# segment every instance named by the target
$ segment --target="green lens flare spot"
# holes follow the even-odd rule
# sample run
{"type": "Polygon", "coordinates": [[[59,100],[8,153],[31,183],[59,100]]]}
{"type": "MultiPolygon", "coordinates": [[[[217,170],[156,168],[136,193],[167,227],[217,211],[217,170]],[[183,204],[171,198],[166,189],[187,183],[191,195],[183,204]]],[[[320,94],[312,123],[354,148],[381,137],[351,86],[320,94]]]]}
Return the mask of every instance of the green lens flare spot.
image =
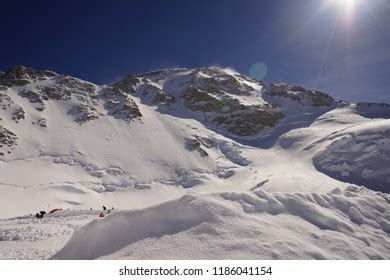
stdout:
{"type": "Polygon", "coordinates": [[[254,79],[258,80],[262,80],[266,77],[268,70],[268,68],[266,64],[264,63],[256,63],[250,68],[249,72],[249,76],[254,79]]]}

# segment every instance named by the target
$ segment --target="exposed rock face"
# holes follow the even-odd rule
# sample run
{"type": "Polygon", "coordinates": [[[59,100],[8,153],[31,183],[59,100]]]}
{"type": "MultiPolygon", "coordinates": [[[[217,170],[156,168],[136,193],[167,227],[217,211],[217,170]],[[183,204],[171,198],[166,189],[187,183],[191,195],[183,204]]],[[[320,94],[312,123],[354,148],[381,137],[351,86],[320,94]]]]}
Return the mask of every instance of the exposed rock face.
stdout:
{"type": "Polygon", "coordinates": [[[91,120],[98,119],[99,117],[98,113],[97,112],[97,108],[90,105],[82,104],[78,105],[76,105],[71,108],[68,113],[68,114],[76,116],[75,117],[75,121],[81,125],[91,120]]]}
{"type": "Polygon", "coordinates": [[[12,101],[11,96],[10,98],[7,94],[1,93],[0,94],[0,105],[3,110],[7,110],[11,108],[12,105],[13,107],[15,103],[12,101]]]}
{"type": "Polygon", "coordinates": [[[43,128],[46,128],[47,126],[47,120],[44,118],[40,118],[36,123],[37,125],[43,128]]]}
{"type": "Polygon", "coordinates": [[[185,146],[185,148],[189,151],[198,151],[201,156],[204,157],[208,156],[209,155],[202,147],[202,142],[197,139],[186,139],[185,146]]]}
{"type": "MultiPolygon", "coordinates": [[[[189,86],[186,90],[183,96],[185,107],[193,111],[206,112],[217,112],[223,109],[229,102],[229,100],[220,100],[212,96],[205,91],[199,89],[193,86],[189,86]]],[[[230,103],[235,103],[231,98],[230,103]]]]}
{"type": "Polygon", "coordinates": [[[213,122],[224,127],[224,128],[233,133],[240,136],[253,136],[258,134],[266,127],[272,127],[276,126],[283,117],[283,113],[269,113],[257,107],[249,107],[248,109],[232,113],[228,115],[220,115],[213,119],[213,122]]]}
{"type": "MultiPolygon", "coordinates": [[[[47,107],[48,102],[55,101],[68,101],[71,105],[71,109],[68,110],[68,114],[74,115],[74,120],[81,125],[99,118],[99,116],[107,114],[117,119],[121,119],[127,122],[141,117],[142,115],[135,101],[122,89],[132,90],[128,83],[132,83],[138,80],[130,78],[120,82],[112,87],[101,88],[91,83],[87,82],[71,77],[60,75],[50,71],[42,70],[36,70],[22,66],[17,66],[10,69],[5,73],[0,76],[0,86],[5,87],[0,90],[7,91],[10,87],[22,97],[28,99],[35,109],[40,112],[44,111],[47,107]],[[103,106],[108,112],[101,109],[103,106]]],[[[12,101],[11,97],[4,93],[0,93],[0,103],[2,110],[12,110],[12,119],[17,122],[25,118],[25,113],[23,109],[12,101]]]]}
{"type": "Polygon", "coordinates": [[[208,116],[207,120],[212,123],[221,126],[230,132],[240,136],[252,136],[258,134],[267,126],[275,126],[283,116],[281,113],[275,112],[267,112],[267,109],[272,109],[272,105],[267,104],[263,105],[254,105],[250,106],[241,104],[239,100],[229,97],[224,97],[220,99],[215,98],[205,91],[200,90],[190,85],[183,96],[185,105],[189,110],[206,113],[215,113],[208,116]]]}
{"type": "Polygon", "coordinates": [[[7,87],[22,86],[28,85],[32,80],[44,80],[56,76],[55,72],[44,70],[34,70],[34,69],[22,66],[16,66],[9,69],[4,73],[0,77],[0,85],[7,87]]]}
{"type": "Polygon", "coordinates": [[[112,116],[117,119],[122,119],[128,123],[135,119],[140,119],[142,116],[138,106],[132,98],[128,94],[124,92],[120,89],[116,87],[110,87],[106,92],[102,93],[101,97],[104,101],[104,108],[108,111],[108,115],[112,116]]]}
{"type": "Polygon", "coordinates": [[[169,94],[164,93],[162,90],[155,86],[151,84],[147,83],[141,85],[138,89],[138,91],[143,97],[147,98],[147,103],[153,105],[167,105],[174,102],[175,100],[173,96],[169,94]]]}
{"type": "Polygon", "coordinates": [[[32,103],[33,103],[36,110],[38,111],[42,111],[46,108],[44,100],[48,100],[49,99],[45,96],[42,96],[41,93],[34,90],[24,89],[23,89],[19,91],[19,95],[26,98],[32,103]]]}
{"type": "Polygon", "coordinates": [[[12,118],[17,124],[21,119],[25,119],[25,113],[22,107],[18,106],[12,114],[12,118]]]}
{"type": "Polygon", "coordinates": [[[158,107],[164,113],[180,116],[188,115],[207,125],[211,129],[241,137],[253,137],[261,134],[264,129],[277,126],[289,113],[284,110],[285,103],[307,107],[329,108],[337,103],[329,95],[320,92],[283,84],[272,84],[268,85],[236,73],[232,70],[213,67],[209,68],[160,70],[126,77],[111,86],[100,86],[71,77],[60,75],[50,71],[33,69],[17,65],[0,75],[0,105],[2,109],[11,112],[13,121],[18,122],[29,116],[24,109],[13,101],[10,93],[16,92],[20,96],[27,99],[37,111],[44,112],[54,100],[66,105],[68,114],[80,125],[96,120],[106,115],[129,123],[142,118],[142,113],[137,104],[138,100],[144,104],[158,107]]]}
{"type": "Polygon", "coordinates": [[[254,88],[246,84],[240,82],[245,79],[238,75],[232,75],[227,73],[222,69],[214,67],[209,68],[202,68],[193,72],[192,77],[192,85],[200,90],[208,92],[214,95],[223,95],[227,93],[240,96],[241,95],[250,95],[254,88]]]}
{"type": "MultiPolygon", "coordinates": [[[[157,86],[152,84],[149,80],[144,77],[140,76],[130,76],[118,82],[113,85],[114,90],[119,90],[125,93],[137,96],[141,98],[142,102],[149,105],[167,105],[174,102],[174,98],[172,95],[165,93],[157,86]]],[[[144,75],[158,78],[157,74],[163,74],[158,71],[155,73],[147,73],[144,75]]]]}
{"type": "Polygon", "coordinates": [[[0,156],[4,156],[6,152],[7,153],[10,153],[17,144],[18,136],[17,138],[16,134],[6,128],[1,125],[0,126],[0,156]]]}
{"type": "Polygon", "coordinates": [[[43,111],[46,107],[45,102],[49,100],[70,100],[73,96],[77,99],[84,102],[88,102],[89,99],[95,96],[95,92],[96,86],[90,83],[81,81],[71,77],[66,77],[58,76],[54,83],[54,84],[42,86],[43,85],[38,85],[35,89],[24,88],[19,91],[19,95],[28,98],[30,102],[35,104],[35,108],[39,111],[43,111]]]}
{"type": "Polygon", "coordinates": [[[286,98],[290,99],[299,103],[303,105],[317,107],[329,107],[333,105],[335,101],[332,97],[324,93],[318,91],[308,90],[301,87],[293,86],[289,86],[285,84],[271,84],[264,87],[263,92],[267,95],[275,97],[286,98]]]}
{"type": "Polygon", "coordinates": [[[285,117],[279,104],[267,98],[263,100],[263,96],[277,97],[290,100],[302,106],[319,107],[330,107],[336,103],[329,95],[316,91],[312,91],[299,87],[292,87],[282,84],[265,85],[261,82],[249,78],[229,70],[212,67],[191,70],[187,69],[160,70],[128,77],[116,83],[113,87],[130,95],[137,96],[144,103],[148,105],[164,106],[168,105],[174,111],[176,105],[178,111],[183,110],[180,106],[181,101],[184,105],[184,109],[202,116],[200,120],[209,126],[217,128],[241,137],[252,137],[258,135],[267,127],[275,127],[285,117]]]}
{"type": "MultiPolygon", "coordinates": [[[[191,83],[184,91],[183,97],[186,108],[192,111],[205,113],[205,118],[207,122],[217,125],[238,136],[253,136],[259,134],[266,127],[274,127],[284,115],[273,109],[277,106],[267,103],[253,105],[243,104],[236,96],[250,96],[254,94],[255,90],[253,87],[245,83],[244,77],[240,75],[234,75],[226,73],[216,68],[205,68],[193,72],[191,83]]],[[[260,87],[259,83],[248,78],[248,81],[260,87]]]]}
{"type": "Polygon", "coordinates": [[[0,103],[1,109],[5,111],[9,111],[11,116],[12,120],[18,123],[20,120],[25,119],[25,112],[22,107],[16,104],[15,103],[8,95],[1,93],[0,94],[0,103]]]}
{"type": "Polygon", "coordinates": [[[128,77],[119,81],[113,85],[113,89],[114,87],[116,90],[120,90],[124,92],[131,93],[135,93],[135,86],[141,81],[137,78],[132,76],[128,76],[128,77]]]}

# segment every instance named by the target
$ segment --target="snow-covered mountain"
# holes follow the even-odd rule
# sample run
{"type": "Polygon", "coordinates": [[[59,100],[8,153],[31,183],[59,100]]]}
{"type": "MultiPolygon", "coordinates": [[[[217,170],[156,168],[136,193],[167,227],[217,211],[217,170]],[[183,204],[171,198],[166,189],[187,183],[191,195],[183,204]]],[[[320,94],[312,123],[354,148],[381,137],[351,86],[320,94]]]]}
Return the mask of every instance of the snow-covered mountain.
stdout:
{"type": "Polygon", "coordinates": [[[382,104],[338,102],[325,93],[284,84],[268,84],[248,78],[232,70],[213,67],[196,69],[169,69],[129,76],[112,85],[98,85],[49,71],[17,66],[0,73],[0,201],[2,207],[0,225],[0,258],[64,258],[68,259],[119,258],[355,258],[390,258],[390,119],[390,105],[382,104]],[[64,209],[39,220],[29,214],[53,208],[64,209]],[[104,218],[97,218],[102,204],[117,209],[104,218]]]}

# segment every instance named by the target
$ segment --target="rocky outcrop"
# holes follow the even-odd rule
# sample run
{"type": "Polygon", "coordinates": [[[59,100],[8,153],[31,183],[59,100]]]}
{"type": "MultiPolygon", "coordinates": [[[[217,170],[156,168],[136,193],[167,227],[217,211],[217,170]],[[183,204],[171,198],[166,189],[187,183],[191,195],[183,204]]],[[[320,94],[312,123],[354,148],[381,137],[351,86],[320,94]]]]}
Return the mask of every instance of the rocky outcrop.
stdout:
{"type": "Polygon", "coordinates": [[[46,119],[42,117],[43,118],[39,118],[36,123],[37,126],[38,124],[38,126],[43,128],[47,128],[47,121],[46,119]]]}
{"type": "Polygon", "coordinates": [[[42,111],[46,108],[44,100],[48,100],[49,99],[45,96],[42,96],[41,93],[35,90],[25,89],[23,89],[19,91],[19,95],[28,99],[34,106],[37,111],[42,111]]]}
{"type": "Polygon", "coordinates": [[[49,79],[57,75],[56,73],[51,71],[45,70],[37,70],[27,67],[18,65],[20,66],[15,66],[9,69],[4,73],[0,77],[0,85],[7,87],[22,86],[28,85],[31,81],[36,80],[44,80],[49,79]]]}
{"type": "MultiPolygon", "coordinates": [[[[318,91],[307,90],[301,87],[278,84],[266,85],[262,82],[257,81],[239,74],[231,70],[214,67],[194,69],[177,69],[161,70],[129,76],[117,82],[111,86],[98,86],[72,77],[60,75],[50,71],[33,69],[21,66],[17,66],[0,75],[0,86],[5,87],[5,93],[11,85],[12,91],[24,98],[28,99],[37,111],[44,111],[52,101],[60,101],[64,104],[68,104],[68,114],[73,116],[75,121],[81,125],[106,115],[129,123],[134,120],[141,119],[142,114],[135,100],[140,100],[143,104],[170,109],[161,111],[178,116],[189,114],[212,129],[241,137],[253,137],[261,134],[264,129],[277,126],[287,114],[283,107],[286,101],[309,107],[329,108],[337,103],[328,95],[318,91]]],[[[11,106],[6,94],[0,93],[0,104],[4,110],[8,108],[13,111],[12,119],[17,122],[25,118],[24,109],[11,106]]]]}
{"type": "Polygon", "coordinates": [[[104,101],[104,108],[108,111],[108,115],[112,116],[112,117],[126,121],[128,123],[135,119],[138,119],[142,117],[142,115],[136,102],[127,94],[117,87],[110,87],[103,93],[102,93],[101,97],[104,101]]]}
{"type": "Polygon", "coordinates": [[[7,153],[11,153],[11,152],[17,144],[17,142],[18,138],[16,134],[6,128],[1,125],[0,126],[0,156],[4,156],[7,153]]]}
{"type": "Polygon", "coordinates": [[[113,85],[113,88],[117,91],[119,90],[123,92],[130,93],[135,93],[135,86],[141,81],[137,78],[132,76],[128,76],[128,77],[119,81],[113,85]]]}
{"type": "Polygon", "coordinates": [[[25,119],[25,112],[22,107],[18,106],[17,107],[12,114],[12,120],[14,120],[17,124],[20,120],[25,119]]]}
{"type": "Polygon", "coordinates": [[[0,94],[0,105],[2,110],[11,112],[10,113],[11,119],[17,123],[21,120],[24,119],[25,119],[25,112],[22,107],[16,104],[8,95],[1,93],[0,94]]]}
{"type": "Polygon", "coordinates": [[[19,95],[28,99],[32,103],[33,103],[36,110],[41,111],[45,110],[46,106],[45,103],[49,100],[70,100],[74,96],[78,100],[86,102],[95,95],[95,90],[96,86],[90,83],[86,82],[70,77],[62,76],[58,76],[56,80],[49,85],[37,85],[34,89],[28,88],[23,88],[18,91],[19,95]]]}
{"type": "Polygon", "coordinates": [[[268,127],[272,127],[276,126],[283,117],[283,113],[270,113],[255,106],[250,106],[245,110],[233,112],[229,114],[221,114],[213,118],[213,122],[218,125],[223,127],[230,132],[235,134],[239,136],[254,136],[259,134],[264,128],[268,127]]]}
{"type": "MultiPolygon", "coordinates": [[[[113,89],[130,95],[134,95],[140,98],[143,103],[150,105],[167,105],[174,102],[174,98],[172,95],[165,93],[157,86],[152,84],[149,80],[144,77],[128,76],[128,77],[118,82],[113,85],[113,89]]],[[[150,77],[150,76],[156,78],[155,75],[162,74],[157,72],[154,74],[150,73],[144,74],[150,77]]]]}
{"type": "MultiPolygon", "coordinates": [[[[278,124],[283,115],[275,109],[277,107],[272,104],[266,103],[254,105],[243,104],[236,96],[251,96],[256,89],[242,82],[242,76],[235,77],[215,68],[206,69],[193,72],[193,78],[190,84],[184,91],[183,96],[185,107],[192,111],[205,113],[205,121],[223,128],[233,134],[244,137],[257,135],[266,127],[272,127],[278,124]]],[[[255,81],[249,81],[255,83],[255,81]]]]}
{"type": "Polygon", "coordinates": [[[146,100],[145,104],[156,105],[167,105],[173,103],[175,100],[173,96],[169,94],[165,93],[159,88],[147,82],[147,83],[143,84],[139,87],[137,91],[141,97],[145,98],[146,100]]]}
{"type": "MultiPolygon", "coordinates": [[[[244,79],[239,75],[232,75],[228,73],[224,70],[216,67],[211,67],[209,68],[202,68],[198,70],[193,71],[192,76],[192,85],[198,89],[207,92],[211,93],[213,95],[223,95],[227,93],[234,95],[242,96],[249,95],[256,89],[244,83],[239,82],[244,79]]],[[[246,78],[247,80],[250,78],[246,78]]]]}
{"type": "Polygon", "coordinates": [[[4,93],[0,93],[0,105],[3,110],[7,110],[11,108],[15,103],[12,101],[11,97],[8,96],[8,95],[4,93]]]}
{"type": "MultiPolygon", "coordinates": [[[[0,75],[0,86],[4,86],[6,91],[10,86],[22,97],[28,99],[35,109],[40,112],[46,110],[48,101],[68,101],[71,105],[71,109],[68,110],[68,114],[73,115],[75,121],[81,125],[93,120],[97,119],[102,115],[107,114],[115,118],[129,122],[134,119],[142,117],[142,115],[136,103],[126,91],[133,91],[132,87],[139,79],[129,77],[126,81],[121,81],[111,87],[107,87],[101,92],[98,86],[72,77],[60,75],[50,71],[42,70],[36,70],[22,66],[17,66],[8,70],[4,74],[0,75]],[[100,102],[107,111],[101,110],[100,102]]],[[[0,98],[0,104],[3,109],[12,109],[12,119],[17,122],[25,118],[24,110],[13,103],[11,99],[8,95],[1,93],[0,98]]],[[[38,125],[44,127],[44,122],[38,125]]]]}
{"type": "Polygon", "coordinates": [[[207,116],[207,121],[216,125],[221,126],[230,132],[240,136],[252,136],[258,134],[267,126],[275,126],[283,116],[281,113],[267,112],[268,109],[272,109],[272,105],[255,106],[247,106],[242,104],[236,99],[226,97],[219,99],[213,97],[206,92],[191,86],[187,90],[183,97],[185,105],[187,108],[193,111],[207,113],[212,113],[207,116]]]}
{"type": "Polygon", "coordinates": [[[330,107],[335,104],[335,100],[327,94],[318,91],[312,90],[307,90],[302,87],[293,86],[289,86],[285,84],[272,84],[264,86],[263,91],[264,94],[269,96],[282,98],[289,99],[298,103],[302,105],[308,106],[319,107],[330,107]]]}
{"type": "Polygon", "coordinates": [[[197,139],[185,139],[185,148],[189,151],[195,151],[199,152],[199,153],[201,157],[205,157],[209,155],[202,147],[202,142],[197,139]]]}
{"type": "Polygon", "coordinates": [[[93,106],[85,104],[80,104],[72,107],[68,112],[68,114],[76,116],[75,117],[75,121],[81,125],[91,120],[98,119],[99,115],[97,111],[97,108],[93,106]]]}

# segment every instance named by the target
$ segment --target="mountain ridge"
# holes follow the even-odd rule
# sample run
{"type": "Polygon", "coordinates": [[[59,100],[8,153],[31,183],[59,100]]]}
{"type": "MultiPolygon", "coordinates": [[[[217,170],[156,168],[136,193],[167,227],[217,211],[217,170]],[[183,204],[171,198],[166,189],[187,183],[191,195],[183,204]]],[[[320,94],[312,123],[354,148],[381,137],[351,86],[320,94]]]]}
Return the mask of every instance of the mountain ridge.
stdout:
{"type": "Polygon", "coordinates": [[[38,70],[17,66],[0,75],[0,205],[0,259],[57,259],[193,258],[330,259],[344,258],[389,259],[390,167],[390,106],[385,104],[351,103],[334,100],[329,94],[284,84],[269,84],[251,79],[232,70],[213,67],[163,70],[128,76],[112,85],[99,85],[46,70],[38,70]],[[63,209],[38,220],[34,216],[34,212],[63,209]],[[98,218],[102,204],[111,209],[108,217],[98,218]],[[193,244],[189,252],[187,244],[193,244]]]}

